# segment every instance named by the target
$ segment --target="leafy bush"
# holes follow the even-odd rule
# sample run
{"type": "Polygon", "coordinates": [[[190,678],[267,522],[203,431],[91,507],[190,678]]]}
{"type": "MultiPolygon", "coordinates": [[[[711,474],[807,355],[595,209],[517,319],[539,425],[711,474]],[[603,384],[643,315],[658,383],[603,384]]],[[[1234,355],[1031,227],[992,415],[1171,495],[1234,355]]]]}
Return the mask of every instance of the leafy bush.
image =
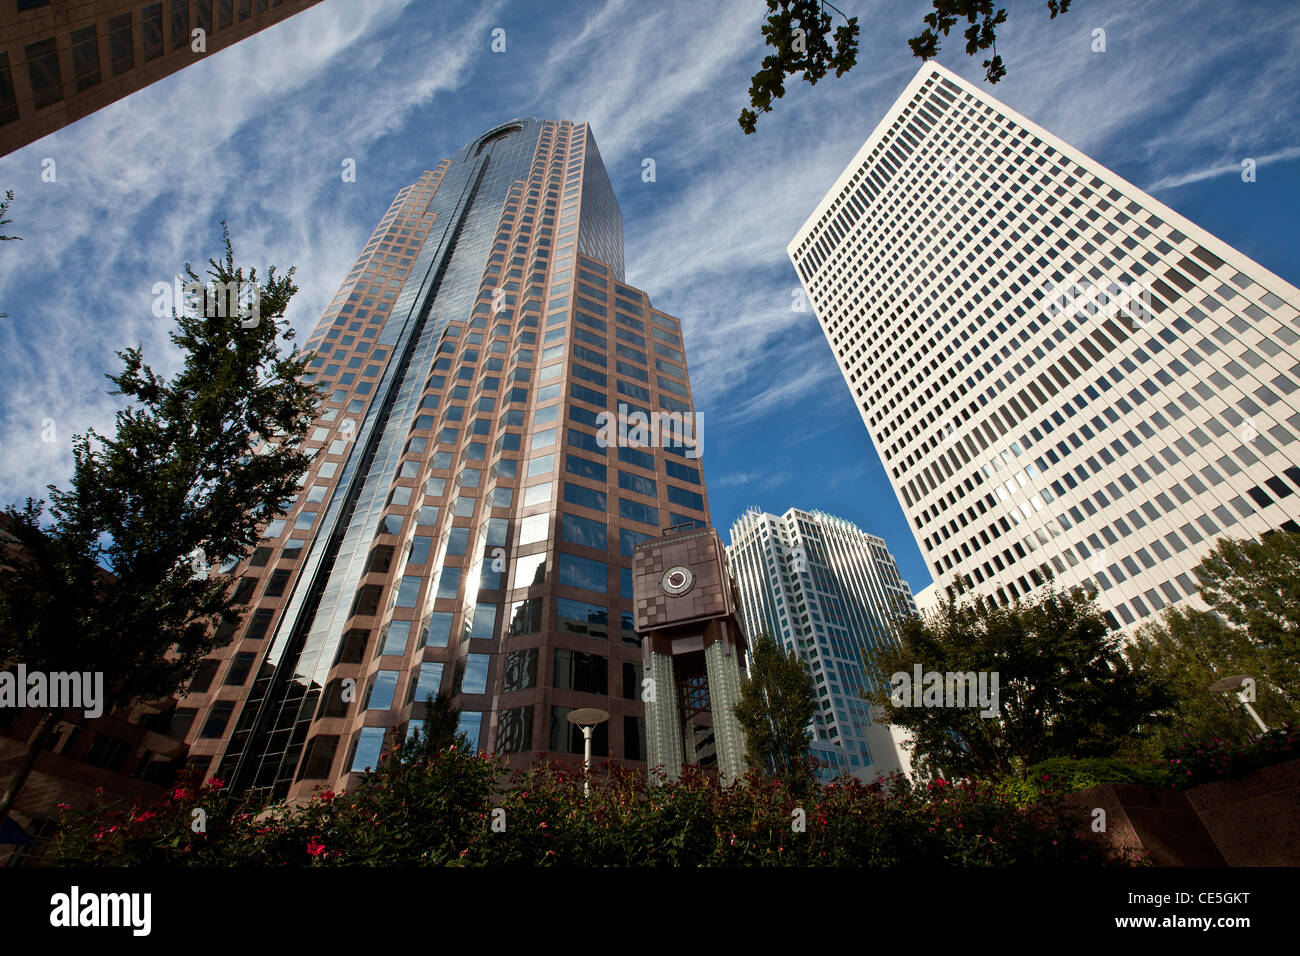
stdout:
{"type": "Polygon", "coordinates": [[[1015,794],[1022,800],[1037,800],[1048,794],[1066,795],[1101,784],[1133,784],[1157,787],[1169,786],[1168,773],[1163,766],[1131,763],[1117,758],[1084,758],[1054,757],[1040,762],[1030,767],[1024,780],[1013,779],[1004,785],[1008,792],[1015,794]]]}
{"type": "Polygon", "coordinates": [[[1258,769],[1300,757],[1300,731],[1291,727],[1284,727],[1259,736],[1247,745],[1215,739],[1209,741],[1189,742],[1172,749],[1168,754],[1169,773],[1172,786],[1183,789],[1210,782],[1239,778],[1258,769]]]}
{"type": "Polygon", "coordinates": [[[1032,802],[1017,801],[992,783],[969,781],[913,786],[900,776],[870,785],[845,777],[800,799],[784,784],[753,773],[727,787],[693,769],[674,782],[647,783],[647,774],[607,764],[594,772],[590,797],[583,798],[581,771],[569,764],[540,758],[500,787],[502,761],[450,747],[437,753],[388,759],[351,794],[322,793],[301,805],[262,807],[224,802],[221,782],[179,784],[160,805],[117,809],[101,805],[65,817],[52,854],[60,864],[94,866],[148,864],[228,866],[292,865],[665,866],[832,866],[1066,864],[1096,865],[1116,862],[1076,810],[1049,793],[1032,802]],[[193,831],[195,809],[205,810],[206,832],[193,831]]]}
{"type": "Polygon", "coordinates": [[[433,755],[415,758],[406,750],[388,758],[351,793],[339,794],[323,789],[306,803],[265,805],[228,799],[221,780],[184,780],[173,787],[163,801],[149,805],[114,806],[101,801],[76,814],[65,810],[52,849],[52,858],[61,865],[259,866],[264,865],[443,865],[455,861],[472,833],[487,821],[494,789],[502,770],[500,761],[453,746],[433,755]]]}

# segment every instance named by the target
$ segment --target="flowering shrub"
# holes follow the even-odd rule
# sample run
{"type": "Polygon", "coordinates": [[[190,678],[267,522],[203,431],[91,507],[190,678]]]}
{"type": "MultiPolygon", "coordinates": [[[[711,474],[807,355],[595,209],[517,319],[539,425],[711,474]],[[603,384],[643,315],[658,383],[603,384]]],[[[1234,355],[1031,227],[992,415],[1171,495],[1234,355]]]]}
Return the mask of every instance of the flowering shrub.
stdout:
{"type": "Polygon", "coordinates": [[[1171,785],[1183,789],[1210,782],[1238,778],[1257,769],[1300,757],[1300,733],[1297,729],[1284,727],[1262,735],[1246,745],[1217,739],[1184,743],[1167,754],[1171,785]]]}
{"type": "Polygon", "coordinates": [[[451,747],[432,759],[407,762],[390,757],[351,794],[322,790],[306,803],[265,805],[228,799],[221,781],[178,783],[160,804],[113,806],[101,801],[78,813],[64,808],[51,856],[58,864],[95,866],[122,865],[274,866],[287,865],[440,865],[454,861],[489,804],[488,798],[502,770],[497,760],[451,747]]]}
{"type": "Polygon", "coordinates": [[[262,807],[229,801],[219,781],[180,783],[160,805],[115,808],[99,804],[81,813],[65,813],[52,855],[61,865],[252,865],[721,866],[1101,864],[1114,861],[1079,814],[1050,795],[1024,802],[987,782],[940,782],[915,787],[899,776],[869,785],[845,777],[800,799],[783,784],[752,773],[729,787],[691,768],[676,782],[647,782],[647,774],[606,763],[593,772],[590,797],[584,798],[580,769],[542,757],[501,785],[502,761],[453,747],[419,760],[388,759],[352,793],[321,792],[305,804],[262,807]],[[204,833],[193,828],[195,809],[204,810],[204,833]]]}
{"type": "Polygon", "coordinates": [[[473,839],[464,862],[493,865],[650,866],[780,866],[1001,865],[1015,863],[1107,863],[1107,850],[1092,838],[1078,813],[1053,800],[1022,807],[988,783],[970,782],[910,786],[902,776],[868,786],[849,778],[819,788],[807,798],[795,797],[784,784],[751,774],[729,787],[691,770],[672,783],[644,788],[644,775],[610,767],[606,778],[593,784],[591,797],[581,798],[581,777],[562,765],[542,763],[518,775],[503,802],[509,829],[504,833],[484,832],[473,839]]]}

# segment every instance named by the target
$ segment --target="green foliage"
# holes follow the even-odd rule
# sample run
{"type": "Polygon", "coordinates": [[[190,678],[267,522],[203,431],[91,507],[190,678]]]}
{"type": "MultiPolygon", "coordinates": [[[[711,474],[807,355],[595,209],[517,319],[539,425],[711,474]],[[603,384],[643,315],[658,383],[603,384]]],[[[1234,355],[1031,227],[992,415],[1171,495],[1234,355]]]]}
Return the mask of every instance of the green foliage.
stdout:
{"type": "MultiPolygon", "coordinates": [[[[993,85],[1006,75],[1005,65],[996,51],[996,28],[1006,21],[1007,10],[996,6],[994,0],[933,0],[933,11],[924,17],[927,27],[921,34],[908,41],[914,56],[926,61],[937,56],[940,48],[940,34],[947,38],[951,29],[964,17],[968,24],[964,33],[966,54],[970,57],[983,50],[993,50],[993,56],[983,61],[986,81],[993,85]]],[[[1049,18],[1054,20],[1057,15],[1067,12],[1072,0],[1048,0],[1049,18]]]]}
{"type": "Polygon", "coordinates": [[[1031,766],[1023,779],[1011,777],[1005,783],[1006,790],[1021,798],[1036,801],[1052,795],[1065,795],[1101,784],[1131,784],[1155,787],[1169,786],[1168,770],[1161,764],[1137,764],[1114,758],[1085,758],[1053,757],[1031,766]]]}
{"type": "Polygon", "coordinates": [[[752,109],[742,109],[738,120],[745,134],[755,133],[758,113],[770,112],[772,100],[783,98],[785,76],[800,74],[812,86],[833,66],[837,78],[855,66],[859,31],[857,18],[845,18],[845,23],[832,30],[832,17],[825,11],[829,4],[815,0],[767,0],[769,15],[761,31],[767,45],[777,51],[765,57],[761,68],[752,78],[749,94],[752,109]]]}
{"type": "Polygon", "coordinates": [[[503,769],[499,761],[454,745],[427,759],[396,759],[390,756],[351,793],[338,794],[325,789],[303,805],[228,802],[220,780],[178,782],[163,801],[151,804],[114,805],[100,801],[81,813],[65,810],[50,854],[59,865],[96,866],[158,865],[188,866],[360,865],[364,866],[443,865],[455,862],[475,831],[487,821],[496,781],[503,769]],[[204,811],[205,832],[194,831],[195,810],[204,811]]]}
{"type": "Polygon", "coordinates": [[[1165,687],[1173,698],[1163,727],[1157,727],[1142,751],[1153,760],[1189,739],[1247,743],[1259,731],[1234,694],[1210,692],[1210,685],[1228,676],[1244,674],[1256,678],[1254,706],[1269,727],[1300,723],[1300,534],[1275,533],[1259,541],[1222,539],[1197,568],[1202,597],[1212,610],[1170,606],[1159,620],[1144,627],[1127,653],[1134,666],[1165,687]]]}
{"type": "Polygon", "coordinates": [[[735,715],[746,737],[746,762],[752,767],[801,791],[807,787],[812,777],[808,728],[817,708],[814,683],[803,664],[794,652],[783,653],[773,638],[763,632],[754,644],[752,673],[744,683],[740,699],[735,708],[735,715]]]}
{"type": "Polygon", "coordinates": [[[876,690],[866,695],[883,713],[883,720],[907,728],[914,737],[914,767],[926,775],[1002,777],[1011,774],[1023,777],[1029,767],[1052,756],[1109,757],[1168,701],[1165,693],[1144,675],[1133,670],[1120,652],[1121,635],[1113,633],[1092,599],[1083,593],[1058,591],[1048,586],[1029,598],[1003,606],[957,596],[943,600],[932,616],[902,618],[897,627],[899,642],[866,659],[876,690]],[[919,663],[923,672],[985,673],[998,676],[998,715],[984,718],[979,708],[894,706],[891,697],[892,675],[901,672],[911,675],[919,663]]]}
{"type": "Polygon", "coordinates": [[[1051,797],[1022,805],[989,783],[972,782],[912,787],[901,777],[868,786],[850,778],[799,797],[782,783],[753,773],[728,787],[692,768],[676,781],[647,787],[646,774],[606,764],[596,768],[590,798],[582,797],[582,770],[571,763],[539,761],[513,774],[504,793],[497,790],[501,761],[454,746],[417,762],[388,759],[352,794],[323,792],[303,806],[223,806],[220,782],[178,785],[163,803],[119,809],[99,804],[82,813],[65,813],[51,855],[61,865],[114,866],[148,864],[221,866],[436,865],[521,866],[827,866],[1067,864],[1097,865],[1116,862],[1076,810],[1051,797]],[[193,810],[207,808],[207,833],[192,831],[193,810]]]}
{"type": "MultiPolygon", "coordinates": [[[[4,218],[14,200],[14,194],[12,190],[8,190],[5,194],[5,198],[0,201],[0,226],[11,225],[12,219],[4,218]]],[[[0,235],[0,241],[8,241],[21,240],[19,236],[0,235]]]]}
{"type": "Polygon", "coordinates": [[[170,338],[184,356],[180,372],[166,381],[145,364],[139,346],[119,352],[125,368],[109,378],[133,404],[116,413],[116,435],[104,438],[92,430],[73,439],[74,473],[70,491],[50,486],[52,525],[41,528],[43,503],[29,500],[25,509],[8,508],[14,531],[33,559],[6,569],[0,599],[0,667],[21,661],[41,671],[103,671],[111,699],[157,699],[181,688],[216,641],[212,630],[223,620],[238,622],[231,574],[207,574],[203,561],[216,567],[244,556],[257,544],[260,527],[297,492],[297,481],[311,461],[301,449],[319,394],[300,380],[308,359],[299,353],[281,355],[279,339],[294,336],[282,314],[297,286],[271,269],[264,282],[234,266],[228,234],[224,263],[209,260],[215,281],[246,283],[260,290],[259,324],[244,328],[238,315],[177,314],[170,338]],[[273,443],[266,454],[254,453],[265,438],[273,443]]]}
{"type": "MultiPolygon", "coordinates": [[[[766,44],[777,51],[765,57],[761,69],[753,76],[749,93],[751,109],[742,109],[738,121],[746,135],[755,132],[758,114],[772,111],[772,101],[783,97],[785,76],[800,74],[812,86],[833,66],[838,78],[856,65],[859,32],[858,19],[821,0],[767,0],[769,15],[761,31],[766,44]],[[828,7],[846,21],[831,32],[832,22],[828,7]]],[[[969,25],[964,32],[967,56],[992,49],[992,58],[983,61],[986,80],[993,85],[1006,75],[1005,65],[996,51],[996,30],[1007,18],[1006,10],[996,6],[994,0],[932,0],[933,11],[923,18],[927,28],[908,42],[914,56],[926,61],[935,57],[940,49],[940,35],[946,38],[963,17],[969,25]]],[[[1050,20],[1069,9],[1072,0],[1047,0],[1050,20]]]]}

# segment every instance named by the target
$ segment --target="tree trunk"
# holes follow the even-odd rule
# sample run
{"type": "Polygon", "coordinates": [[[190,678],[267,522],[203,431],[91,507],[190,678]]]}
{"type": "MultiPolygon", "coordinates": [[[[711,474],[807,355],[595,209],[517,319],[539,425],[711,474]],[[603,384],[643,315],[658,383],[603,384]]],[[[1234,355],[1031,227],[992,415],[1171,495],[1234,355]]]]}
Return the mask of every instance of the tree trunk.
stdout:
{"type": "Polygon", "coordinates": [[[32,771],[37,760],[45,745],[54,732],[59,716],[57,711],[49,710],[44,712],[37,726],[35,736],[29,742],[29,750],[15,776],[8,784],[4,792],[0,797],[0,824],[6,819],[11,808],[15,803],[32,771]]]}

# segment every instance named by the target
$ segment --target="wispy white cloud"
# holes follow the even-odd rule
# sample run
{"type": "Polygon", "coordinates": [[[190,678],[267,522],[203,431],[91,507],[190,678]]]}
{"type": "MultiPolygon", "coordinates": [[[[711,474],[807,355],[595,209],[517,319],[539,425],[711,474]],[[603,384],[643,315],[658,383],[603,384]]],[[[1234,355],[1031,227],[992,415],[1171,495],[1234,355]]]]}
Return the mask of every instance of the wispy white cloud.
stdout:
{"type": "MultiPolygon", "coordinates": [[[[682,317],[696,404],[708,414],[710,484],[721,495],[763,480],[800,490],[813,480],[782,460],[766,475],[736,457],[741,443],[799,445],[804,458],[815,457],[828,429],[857,415],[814,314],[792,308],[798,281],[784,254],[789,240],[920,65],[905,44],[922,26],[915,5],[873,4],[862,12],[862,52],[852,73],[811,86],[795,79],[753,136],[743,136],[735,119],[766,49],[759,31],[765,8],[754,0],[604,4],[370,2],[319,5],[0,160],[0,187],[17,190],[16,231],[25,238],[0,250],[0,349],[5,356],[0,425],[7,452],[0,461],[0,500],[19,498],[70,472],[67,436],[88,426],[110,429],[116,402],[104,392],[114,349],[139,342],[164,370],[176,356],[166,338],[168,323],[149,316],[150,288],[197,254],[215,253],[216,220],[228,218],[240,260],[296,264],[300,290],[288,317],[303,332],[319,317],[393,193],[484,128],[520,114],[591,122],[624,215],[629,281],[648,290],[656,305],[682,317]],[[507,55],[489,52],[490,30],[503,24],[510,31],[507,55]],[[357,160],[358,184],[345,184],[338,173],[345,157],[357,160]],[[41,182],[41,159],[57,161],[58,182],[41,182]],[[40,441],[46,418],[55,420],[57,443],[40,441]],[[655,159],[655,181],[642,180],[643,159],[655,159]]],[[[1010,72],[993,95],[1131,180],[1167,191],[1238,169],[1241,157],[1272,163],[1296,158],[1295,117],[1300,111],[1300,7],[1283,1],[1242,8],[1209,0],[1096,0],[1052,21],[1033,5],[1010,18],[998,41],[1010,72]],[[1093,30],[1106,30],[1106,53],[1093,53],[1093,30]]],[[[953,36],[940,57],[946,65],[979,82],[982,69],[953,36]]],[[[862,481],[849,469],[816,479],[822,483],[862,481]]]]}
{"type": "Polygon", "coordinates": [[[1146,187],[1149,192],[1171,189],[1227,174],[1240,175],[1244,172],[1243,160],[1253,160],[1256,170],[1271,163],[1300,158],[1300,145],[1276,151],[1263,156],[1253,157],[1245,157],[1241,160],[1229,161],[1164,177],[1146,187]]]}
{"type": "Polygon", "coordinates": [[[785,471],[778,472],[749,472],[725,474],[710,483],[715,487],[741,487],[756,491],[768,490],[782,486],[791,480],[794,475],[785,471]]]}
{"type": "Polygon", "coordinates": [[[343,158],[356,159],[359,178],[370,176],[386,162],[375,146],[433,100],[456,92],[471,69],[479,44],[469,39],[484,32],[502,4],[484,4],[468,16],[448,17],[433,43],[408,41],[404,56],[387,58],[378,37],[397,29],[410,12],[408,0],[381,0],[359,8],[319,5],[109,106],[0,161],[0,180],[18,192],[13,215],[23,241],[0,257],[0,296],[11,316],[0,330],[0,344],[8,358],[1,419],[7,452],[0,466],[0,488],[8,498],[40,492],[47,480],[65,480],[71,469],[69,437],[88,428],[110,433],[117,404],[102,373],[119,367],[112,351],[139,342],[149,362],[164,373],[173,370],[179,357],[167,337],[170,321],[150,315],[154,282],[168,282],[195,253],[218,255],[218,219],[228,219],[238,259],[247,264],[294,263],[299,290],[287,317],[300,332],[313,326],[360,249],[381,206],[357,212],[341,174],[343,158]],[[53,160],[54,182],[41,181],[46,159],[53,160]]]}

